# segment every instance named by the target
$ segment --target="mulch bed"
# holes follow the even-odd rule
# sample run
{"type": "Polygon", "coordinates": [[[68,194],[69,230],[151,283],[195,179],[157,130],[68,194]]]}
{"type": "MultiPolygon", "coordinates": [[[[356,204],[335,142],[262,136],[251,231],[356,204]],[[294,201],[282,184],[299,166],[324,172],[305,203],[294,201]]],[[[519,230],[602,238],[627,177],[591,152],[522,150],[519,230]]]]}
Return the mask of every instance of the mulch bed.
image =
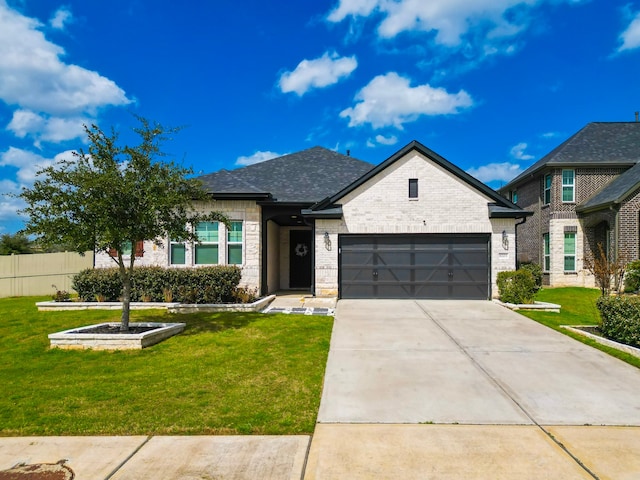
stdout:
{"type": "Polygon", "coordinates": [[[138,334],[143,333],[160,328],[157,326],[130,326],[128,331],[121,331],[119,323],[112,325],[100,325],[95,327],[87,328],[82,328],[69,333],[97,334],[138,334]]]}

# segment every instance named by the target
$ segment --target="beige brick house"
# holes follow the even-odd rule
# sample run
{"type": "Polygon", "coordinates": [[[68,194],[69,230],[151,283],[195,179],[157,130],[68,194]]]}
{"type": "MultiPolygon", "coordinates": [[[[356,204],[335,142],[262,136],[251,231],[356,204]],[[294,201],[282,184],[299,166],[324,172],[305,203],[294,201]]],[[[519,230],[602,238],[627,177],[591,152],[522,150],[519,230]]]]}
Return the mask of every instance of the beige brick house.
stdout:
{"type": "MultiPolygon", "coordinates": [[[[319,147],[313,148],[231,171],[223,170],[202,176],[203,184],[214,201],[199,208],[224,211],[232,221],[230,228],[214,222],[195,226],[201,241],[196,244],[184,244],[165,239],[160,246],[145,244],[139,253],[142,264],[184,268],[215,264],[238,264],[242,269],[242,283],[265,294],[283,290],[303,290],[319,296],[336,295],[342,298],[462,298],[485,299],[497,296],[496,279],[498,271],[515,269],[516,223],[530,214],[418,142],[414,141],[377,166],[319,147]]],[[[103,256],[96,261],[100,266],[109,264],[109,257],[103,256]]]]}
{"type": "Polygon", "coordinates": [[[613,258],[619,255],[630,261],[639,257],[640,171],[640,122],[590,123],[498,191],[523,209],[533,212],[533,216],[517,226],[518,262],[534,262],[543,267],[545,283],[554,286],[594,286],[594,280],[585,267],[585,258],[592,258],[598,251],[598,243],[613,258]]]}

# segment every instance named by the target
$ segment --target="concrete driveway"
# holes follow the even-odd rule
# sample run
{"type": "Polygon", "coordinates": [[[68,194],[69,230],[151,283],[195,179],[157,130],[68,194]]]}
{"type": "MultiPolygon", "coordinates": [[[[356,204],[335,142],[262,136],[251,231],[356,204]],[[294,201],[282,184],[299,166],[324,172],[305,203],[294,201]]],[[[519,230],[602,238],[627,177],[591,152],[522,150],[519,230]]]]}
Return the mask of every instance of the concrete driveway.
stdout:
{"type": "Polygon", "coordinates": [[[488,301],[342,301],[338,304],[317,427],[312,442],[305,478],[640,478],[640,370],[488,301]]]}

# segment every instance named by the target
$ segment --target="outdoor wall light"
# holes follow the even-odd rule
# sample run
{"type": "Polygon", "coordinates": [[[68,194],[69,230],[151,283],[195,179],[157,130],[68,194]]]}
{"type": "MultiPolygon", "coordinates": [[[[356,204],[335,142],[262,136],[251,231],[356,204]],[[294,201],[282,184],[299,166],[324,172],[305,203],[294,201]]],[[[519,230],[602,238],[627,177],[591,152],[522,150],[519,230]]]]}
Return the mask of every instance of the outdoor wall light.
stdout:
{"type": "Polygon", "coordinates": [[[327,231],[325,231],[324,236],[324,243],[326,250],[330,251],[331,249],[331,242],[329,234],[327,231]]]}
{"type": "Polygon", "coordinates": [[[509,248],[509,244],[508,235],[506,231],[507,230],[503,230],[502,235],[502,245],[504,250],[508,250],[509,248]]]}

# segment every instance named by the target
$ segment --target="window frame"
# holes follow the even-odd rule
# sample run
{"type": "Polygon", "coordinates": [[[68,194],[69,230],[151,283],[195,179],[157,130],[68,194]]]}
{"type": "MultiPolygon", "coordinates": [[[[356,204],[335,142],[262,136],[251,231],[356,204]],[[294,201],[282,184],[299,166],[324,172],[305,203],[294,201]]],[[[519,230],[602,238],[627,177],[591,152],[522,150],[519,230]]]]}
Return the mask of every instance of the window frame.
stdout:
{"type": "Polygon", "coordinates": [[[169,244],[169,265],[186,265],[187,263],[186,253],[187,251],[185,242],[181,242],[170,239],[169,244]],[[184,250],[184,254],[183,252],[184,257],[183,262],[180,263],[174,262],[174,253],[173,246],[181,246],[184,250]]]}
{"type": "Polygon", "coordinates": [[[552,177],[552,176],[549,172],[549,174],[545,174],[543,178],[543,205],[549,205],[551,202],[552,177]]]}
{"type": "Polygon", "coordinates": [[[550,233],[543,233],[543,272],[549,272],[551,267],[550,258],[550,233]]]}
{"type": "Polygon", "coordinates": [[[239,231],[240,235],[239,240],[232,240],[231,238],[233,234],[239,232],[232,228],[226,227],[226,252],[227,256],[226,260],[226,264],[231,265],[244,265],[244,222],[241,220],[233,220],[229,222],[231,226],[239,224],[241,229],[239,231]],[[240,262],[231,262],[231,247],[236,247],[240,245],[240,262]]]}
{"type": "Polygon", "coordinates": [[[575,203],[575,183],[576,185],[575,176],[575,169],[562,169],[562,203],[575,203]],[[571,183],[565,184],[565,172],[571,172],[571,183]],[[571,199],[565,199],[565,191],[571,191],[571,199]]]}
{"type": "Polygon", "coordinates": [[[563,249],[563,271],[566,273],[575,273],[577,270],[577,260],[576,256],[577,248],[577,236],[576,232],[564,232],[563,249]],[[573,253],[567,251],[567,241],[568,237],[573,237],[573,253]],[[567,260],[572,258],[573,264],[573,269],[567,269],[567,260]]]}
{"type": "MultiPolygon", "coordinates": [[[[195,232],[198,238],[198,242],[194,245],[194,252],[193,265],[217,265],[221,264],[220,251],[220,222],[216,221],[211,222],[200,222],[195,225],[195,232]],[[203,263],[198,261],[199,251],[202,247],[209,247],[211,246],[216,246],[217,250],[216,259],[216,263],[203,263]],[[211,224],[216,226],[216,230],[211,230],[216,232],[216,241],[204,240],[200,238],[199,227],[203,224],[211,224]]],[[[208,232],[210,230],[205,230],[208,232]]],[[[204,249],[201,250],[204,252],[204,249]]]]}
{"type": "Polygon", "coordinates": [[[417,200],[419,197],[419,182],[417,178],[409,178],[408,181],[408,198],[412,200],[417,200]]]}

